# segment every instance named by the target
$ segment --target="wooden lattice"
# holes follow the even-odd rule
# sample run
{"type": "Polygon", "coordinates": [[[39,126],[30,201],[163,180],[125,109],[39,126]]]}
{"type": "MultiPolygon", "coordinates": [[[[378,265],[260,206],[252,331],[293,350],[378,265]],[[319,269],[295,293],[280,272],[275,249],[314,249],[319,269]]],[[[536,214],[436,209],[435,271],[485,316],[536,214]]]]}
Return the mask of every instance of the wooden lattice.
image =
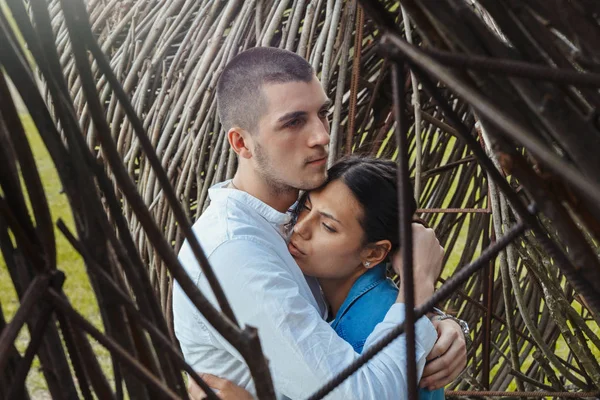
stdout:
{"type": "MultiPolygon", "coordinates": [[[[237,164],[216,116],[215,85],[220,71],[233,56],[251,46],[276,46],[297,52],[313,65],[333,102],[331,161],[349,152],[397,158],[390,69],[398,62],[409,64],[402,74],[406,91],[410,166],[421,215],[435,229],[446,252],[445,278],[457,273],[520,219],[526,204],[538,229],[529,230],[458,288],[444,306],[471,324],[474,341],[466,374],[446,388],[456,395],[468,395],[465,390],[487,391],[486,396],[502,395],[505,390],[560,392],[559,396],[600,390],[600,266],[597,243],[600,238],[600,125],[597,111],[600,106],[600,6],[593,0],[460,0],[402,1],[361,2],[336,0],[228,0],[88,0],[90,27],[144,127],[187,218],[194,221],[207,206],[207,190],[212,184],[232,177],[237,164]],[[488,178],[500,171],[502,182],[488,178]]],[[[38,65],[43,95],[64,141],[77,141],[72,132],[79,132],[97,165],[86,157],[73,162],[102,166],[95,174],[100,190],[84,202],[71,201],[80,218],[79,233],[91,236],[71,240],[85,254],[99,237],[106,249],[86,256],[90,271],[100,260],[112,266],[109,281],[94,277],[97,296],[107,295],[115,281],[126,299],[131,291],[137,296],[131,306],[147,310],[159,332],[149,341],[139,333],[151,329],[141,321],[118,333],[135,313],[127,308],[103,311],[103,321],[109,338],[131,354],[138,348],[137,360],[146,366],[148,374],[134,379],[123,373],[128,391],[149,395],[136,379],[156,379],[182,397],[179,358],[156,359],[151,350],[163,346],[171,321],[172,254],[163,247],[166,243],[177,252],[186,235],[160,176],[135,132],[136,126],[98,61],[94,61],[85,80],[76,61],[77,52],[63,0],[31,1],[33,26],[20,1],[6,1],[38,65]],[[99,129],[109,129],[118,155],[142,199],[135,203],[116,174],[99,129]],[[92,78],[101,102],[91,106],[85,91],[92,78]],[[152,229],[138,211],[143,205],[158,229],[152,229]],[[141,268],[148,270],[148,281],[136,288],[141,268]],[[116,223],[118,238],[129,237],[120,248],[109,223],[116,223]],[[102,201],[111,218],[95,216],[102,201]],[[141,256],[130,261],[121,253],[125,249],[141,256]],[[100,225],[88,232],[90,220],[100,225]],[[100,114],[106,126],[98,127],[100,114]]],[[[14,279],[21,295],[35,284],[48,286],[58,315],[73,315],[59,293],[60,278],[54,273],[14,279]]],[[[38,228],[39,245],[52,254],[51,221],[21,215],[8,200],[11,181],[2,181],[3,199],[17,220],[38,228]]],[[[81,359],[93,358],[76,329],[68,351],[86,352],[81,359]]],[[[3,137],[18,126],[2,102],[3,137]]],[[[6,243],[2,250],[8,265],[25,248],[6,243]]],[[[46,354],[45,363],[70,369],[61,353],[54,358],[46,354]]],[[[98,395],[109,390],[103,374],[91,386],[98,395]]],[[[13,224],[0,220],[0,233],[17,235],[13,224]]],[[[238,345],[249,348],[256,336],[246,331],[238,345]]],[[[34,91],[27,83],[9,74],[19,90],[34,91]]],[[[43,339],[60,348],[56,329],[43,339]]],[[[34,97],[22,96],[29,107],[45,107],[34,97]]],[[[71,147],[54,154],[77,158],[71,147]]],[[[49,387],[76,390],[66,377],[60,386],[49,387]]],[[[1,61],[6,70],[13,59],[3,54],[1,61]]],[[[99,372],[92,364],[84,380],[99,372]]],[[[2,44],[16,40],[3,32],[2,44]]],[[[74,197],[78,187],[64,188],[74,197]]],[[[63,316],[60,324],[76,324],[63,316]]],[[[18,153],[15,143],[6,151],[18,153]]],[[[252,371],[263,371],[259,361],[252,371]]],[[[70,176],[66,165],[62,180],[70,176]]]]}

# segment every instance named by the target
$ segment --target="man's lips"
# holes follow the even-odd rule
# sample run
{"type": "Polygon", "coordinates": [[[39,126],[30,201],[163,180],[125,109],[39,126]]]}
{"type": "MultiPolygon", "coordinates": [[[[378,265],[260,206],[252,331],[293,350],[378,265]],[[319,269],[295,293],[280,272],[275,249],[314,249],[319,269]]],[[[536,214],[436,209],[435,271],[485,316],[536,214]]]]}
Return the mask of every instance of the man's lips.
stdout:
{"type": "Polygon", "coordinates": [[[288,244],[288,249],[293,256],[303,256],[306,254],[300,250],[291,240],[288,244]]]}
{"type": "Polygon", "coordinates": [[[307,162],[307,164],[312,165],[319,165],[324,164],[327,160],[327,156],[324,157],[315,159],[307,162]]]}

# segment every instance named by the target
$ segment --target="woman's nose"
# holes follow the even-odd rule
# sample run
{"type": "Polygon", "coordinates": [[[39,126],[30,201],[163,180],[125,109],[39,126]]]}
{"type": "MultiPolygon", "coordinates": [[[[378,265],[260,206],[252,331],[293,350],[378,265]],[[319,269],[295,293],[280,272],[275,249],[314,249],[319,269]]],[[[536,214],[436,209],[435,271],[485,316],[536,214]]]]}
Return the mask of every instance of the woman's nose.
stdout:
{"type": "Polygon", "coordinates": [[[310,236],[309,222],[307,217],[300,217],[296,223],[293,229],[294,232],[304,239],[308,239],[310,236]]]}

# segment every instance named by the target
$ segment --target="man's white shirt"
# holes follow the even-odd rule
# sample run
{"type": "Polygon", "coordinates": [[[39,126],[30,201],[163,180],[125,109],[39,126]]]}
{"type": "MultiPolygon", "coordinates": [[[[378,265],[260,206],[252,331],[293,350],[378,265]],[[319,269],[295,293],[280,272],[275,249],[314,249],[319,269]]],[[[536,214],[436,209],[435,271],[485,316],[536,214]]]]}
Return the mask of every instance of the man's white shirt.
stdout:
{"type": "MultiPolygon", "coordinates": [[[[276,391],[281,398],[301,399],[306,398],[359,356],[348,343],[341,339],[325,320],[327,308],[316,279],[304,276],[288,250],[283,227],[290,222],[290,216],[278,211],[243,191],[227,188],[228,181],[209,188],[210,205],[193,227],[195,233],[242,327],[247,324],[258,328],[262,348],[268,360],[276,391]]],[[[228,379],[254,393],[254,387],[249,370],[239,353],[203,318],[176,283],[173,292],[173,305],[175,332],[186,360],[196,371],[213,374],[228,379]]],[[[327,399],[406,399],[406,345],[404,335],[395,340],[329,395],[327,399]]],[[[425,358],[437,339],[436,329],[424,316],[416,324],[416,352],[419,377],[425,365],[425,358]]],[[[186,240],[179,254],[180,261],[191,278],[213,304],[219,306],[186,240]]],[[[365,350],[404,320],[404,304],[395,304],[368,338],[364,346],[365,350]]]]}

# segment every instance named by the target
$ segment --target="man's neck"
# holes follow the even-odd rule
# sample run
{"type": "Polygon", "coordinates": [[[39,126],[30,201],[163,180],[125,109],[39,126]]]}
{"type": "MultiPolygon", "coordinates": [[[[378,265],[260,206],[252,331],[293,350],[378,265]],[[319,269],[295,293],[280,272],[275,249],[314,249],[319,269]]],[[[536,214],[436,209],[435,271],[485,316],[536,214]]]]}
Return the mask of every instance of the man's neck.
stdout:
{"type": "Polygon", "coordinates": [[[287,190],[280,190],[271,186],[262,179],[250,174],[246,174],[242,171],[238,170],[232,180],[234,188],[245,192],[258,199],[278,211],[284,213],[297,201],[298,197],[299,191],[291,188],[287,190]]]}

